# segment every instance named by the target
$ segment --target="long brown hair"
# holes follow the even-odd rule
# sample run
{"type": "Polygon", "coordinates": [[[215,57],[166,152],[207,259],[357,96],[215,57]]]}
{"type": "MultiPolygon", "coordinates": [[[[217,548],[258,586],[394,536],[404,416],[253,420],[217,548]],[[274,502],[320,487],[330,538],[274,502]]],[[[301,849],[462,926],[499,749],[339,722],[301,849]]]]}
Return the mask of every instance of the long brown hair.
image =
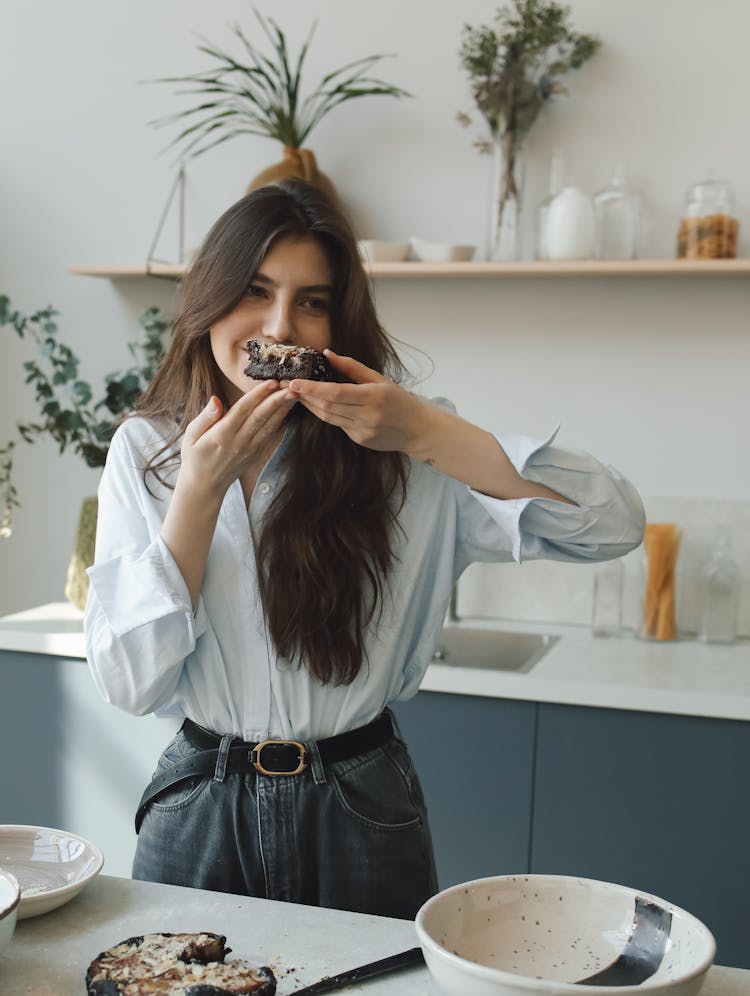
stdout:
{"type": "MultiPolygon", "coordinates": [[[[294,410],[296,424],[285,452],[285,482],[266,514],[256,549],[259,585],[269,631],[280,655],[302,667],[322,683],[345,684],[352,682],[366,662],[363,632],[382,608],[385,585],[394,557],[394,533],[407,482],[407,462],[401,453],[381,453],[357,445],[341,430],[321,422],[298,404],[294,410]]],[[[174,447],[186,427],[214,394],[227,406],[223,382],[210,348],[209,329],[238,305],[270,248],[282,237],[313,237],[325,252],[335,278],[330,322],[332,348],[399,382],[405,370],[378,320],[367,275],[360,261],[352,228],[338,206],[309,184],[292,180],[258,189],[229,208],[212,227],[183,282],[181,306],[168,355],[137,406],[137,412],[152,418],[167,417],[175,426],[174,436],[145,469],[163,479],[160,471],[174,456],[174,447]]]]}

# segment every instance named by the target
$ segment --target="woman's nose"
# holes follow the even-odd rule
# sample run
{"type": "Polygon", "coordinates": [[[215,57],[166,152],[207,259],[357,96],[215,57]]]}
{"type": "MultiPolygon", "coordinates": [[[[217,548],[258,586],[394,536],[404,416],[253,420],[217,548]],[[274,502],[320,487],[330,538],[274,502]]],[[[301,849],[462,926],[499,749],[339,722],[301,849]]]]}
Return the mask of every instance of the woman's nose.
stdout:
{"type": "Polygon", "coordinates": [[[287,343],[293,341],[294,327],[292,309],[282,301],[275,301],[267,313],[263,331],[267,337],[281,343],[287,343]]]}

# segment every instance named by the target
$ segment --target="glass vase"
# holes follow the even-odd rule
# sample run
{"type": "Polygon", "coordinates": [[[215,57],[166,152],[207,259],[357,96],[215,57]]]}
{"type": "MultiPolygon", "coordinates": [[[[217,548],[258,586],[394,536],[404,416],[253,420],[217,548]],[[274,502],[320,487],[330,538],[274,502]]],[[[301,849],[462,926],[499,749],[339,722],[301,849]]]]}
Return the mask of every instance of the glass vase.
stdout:
{"type": "Polygon", "coordinates": [[[493,142],[492,187],[491,194],[489,236],[487,254],[488,261],[512,261],[521,259],[521,215],[524,174],[524,158],[522,145],[514,142],[512,136],[498,135],[493,142]]]}

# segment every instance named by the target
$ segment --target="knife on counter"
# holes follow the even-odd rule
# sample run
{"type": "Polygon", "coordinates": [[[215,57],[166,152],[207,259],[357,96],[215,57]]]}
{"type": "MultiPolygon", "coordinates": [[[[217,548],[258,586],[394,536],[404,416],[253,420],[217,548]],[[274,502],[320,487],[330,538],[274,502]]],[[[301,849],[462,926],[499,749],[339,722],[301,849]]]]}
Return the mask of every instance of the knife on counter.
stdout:
{"type": "Polygon", "coordinates": [[[315,996],[340,989],[350,984],[381,975],[425,964],[424,958],[421,947],[416,947],[388,957],[345,971],[334,976],[326,977],[315,983],[293,992],[290,996],[315,996]]]}

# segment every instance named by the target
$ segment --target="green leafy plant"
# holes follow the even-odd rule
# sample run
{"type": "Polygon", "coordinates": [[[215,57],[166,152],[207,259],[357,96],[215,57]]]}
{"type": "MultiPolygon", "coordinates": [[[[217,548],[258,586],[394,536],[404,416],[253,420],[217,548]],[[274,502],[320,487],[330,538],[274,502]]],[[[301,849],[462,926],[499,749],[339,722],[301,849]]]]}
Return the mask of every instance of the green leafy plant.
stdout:
{"type": "Polygon", "coordinates": [[[40,414],[39,421],[17,423],[17,435],[0,449],[0,539],[11,536],[13,511],[20,503],[12,475],[16,444],[21,441],[31,444],[39,437],[46,434],[56,442],[61,453],[69,448],[81,456],[89,467],[96,468],[104,465],[112,436],[121,416],[132,410],[137,399],[152,378],[164,353],[164,336],[172,324],[158,308],[149,308],[138,318],[144,334],[140,342],[129,342],[129,348],[137,363],[125,371],[105,375],[103,396],[95,402],[91,384],[79,377],[79,359],[70,348],[58,339],[57,311],[50,306],[27,316],[14,309],[7,295],[0,295],[0,326],[10,326],[19,336],[35,343],[37,356],[24,362],[25,382],[33,386],[40,414]]]}
{"type": "MultiPolygon", "coordinates": [[[[499,224],[508,201],[519,197],[516,181],[516,159],[518,151],[544,105],[553,95],[568,92],[559,79],[571,70],[579,68],[594,55],[602,43],[595,35],[576,33],[569,25],[570,7],[545,0],[510,0],[509,5],[498,10],[495,15],[496,27],[464,25],[460,55],[461,64],[469,78],[475,104],[488,126],[492,141],[482,140],[475,143],[481,152],[489,152],[495,142],[500,142],[503,161],[498,207],[499,224]]],[[[469,115],[461,113],[458,120],[467,127],[472,121],[469,115]]]]}
{"type": "Polygon", "coordinates": [[[206,98],[195,106],[152,122],[158,126],[182,121],[187,124],[171,144],[182,144],[184,157],[200,155],[217,145],[241,134],[261,135],[275,139],[289,147],[300,148],[313,129],[326,114],[345,101],[366,96],[410,96],[406,91],[368,74],[386,55],[374,55],[353,61],[325,75],[314,90],[304,98],[302,94],[302,72],[311,41],[317,25],[315,21],[293,65],[290,59],[285,34],[272,18],[265,19],[254,6],[255,16],[273,51],[271,56],[264,54],[237,23],[229,26],[241,49],[238,57],[204,40],[197,48],[215,62],[214,68],[185,76],[165,77],[151,82],[187,85],[176,93],[182,95],[199,95],[206,98]]]}

